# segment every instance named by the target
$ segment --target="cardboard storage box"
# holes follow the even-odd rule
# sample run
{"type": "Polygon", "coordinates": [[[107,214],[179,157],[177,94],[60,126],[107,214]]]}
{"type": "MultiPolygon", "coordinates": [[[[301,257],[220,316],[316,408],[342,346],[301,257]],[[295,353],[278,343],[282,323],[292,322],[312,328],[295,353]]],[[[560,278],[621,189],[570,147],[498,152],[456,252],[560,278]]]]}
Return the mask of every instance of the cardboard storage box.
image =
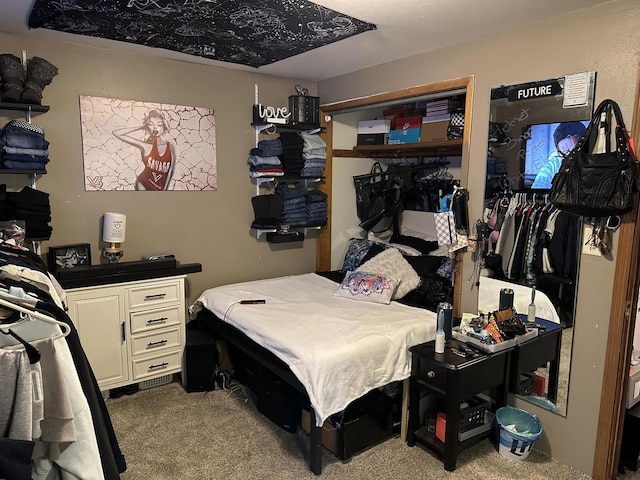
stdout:
{"type": "Polygon", "coordinates": [[[358,121],[358,134],[371,134],[388,133],[391,128],[391,120],[387,119],[379,119],[375,120],[358,121]]]}
{"type": "Polygon", "coordinates": [[[423,118],[423,122],[421,125],[420,137],[422,142],[433,141],[447,140],[447,130],[449,125],[449,121],[429,121],[425,122],[423,118]]]}
{"type": "Polygon", "coordinates": [[[397,117],[395,120],[394,130],[419,129],[423,118],[420,115],[416,116],[397,117]]]}
{"type": "MultiPolygon", "coordinates": [[[[373,391],[354,401],[345,409],[342,423],[339,428],[327,421],[323,424],[321,435],[321,443],[341,460],[346,460],[356,454],[393,436],[393,400],[388,396],[377,391],[373,391]]],[[[303,408],[301,418],[301,426],[305,433],[309,433],[311,413],[303,408]]]]}
{"type": "Polygon", "coordinates": [[[388,144],[397,144],[416,143],[420,141],[421,128],[409,128],[411,129],[397,130],[399,129],[391,130],[389,133],[388,144]]]}
{"type": "Polygon", "coordinates": [[[388,134],[386,133],[370,133],[366,134],[357,134],[357,145],[383,145],[387,142],[388,134]]]}

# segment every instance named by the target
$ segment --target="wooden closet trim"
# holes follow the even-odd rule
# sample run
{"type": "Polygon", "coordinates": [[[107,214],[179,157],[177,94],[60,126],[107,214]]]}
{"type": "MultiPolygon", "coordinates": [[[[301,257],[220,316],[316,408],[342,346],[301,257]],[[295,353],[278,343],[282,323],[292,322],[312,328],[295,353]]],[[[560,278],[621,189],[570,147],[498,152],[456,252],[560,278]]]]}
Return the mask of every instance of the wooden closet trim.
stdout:
{"type": "MultiPolygon", "coordinates": [[[[316,250],[316,271],[330,270],[331,266],[331,202],[332,168],[333,157],[332,140],[333,135],[331,115],[345,110],[368,107],[391,101],[397,101],[432,94],[442,93],[465,88],[465,126],[463,134],[461,178],[464,187],[468,178],[469,162],[469,144],[471,129],[471,115],[472,111],[474,76],[467,76],[454,79],[411,87],[399,90],[387,92],[326,104],[320,106],[321,126],[325,128],[322,135],[327,145],[327,156],[325,170],[325,179],[319,187],[328,195],[328,221],[327,226],[321,229],[317,237],[316,250]]],[[[358,157],[363,155],[353,152],[353,157],[358,157]]]]}
{"type": "MultiPolygon", "coordinates": [[[[617,476],[620,453],[628,380],[628,371],[630,364],[638,292],[640,236],[640,213],[638,196],[634,209],[623,217],[619,232],[614,282],[603,377],[602,390],[592,476],[596,480],[614,480],[617,476]]],[[[636,146],[640,144],[640,67],[639,65],[635,97],[631,133],[636,146]]]]}

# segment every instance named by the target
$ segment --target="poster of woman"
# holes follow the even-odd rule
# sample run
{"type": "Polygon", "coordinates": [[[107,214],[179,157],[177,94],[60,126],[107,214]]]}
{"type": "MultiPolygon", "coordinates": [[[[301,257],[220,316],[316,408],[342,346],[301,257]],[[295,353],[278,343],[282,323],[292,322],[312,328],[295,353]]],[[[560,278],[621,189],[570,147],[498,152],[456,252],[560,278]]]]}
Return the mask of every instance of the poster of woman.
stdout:
{"type": "Polygon", "coordinates": [[[129,190],[150,191],[179,190],[217,190],[217,181],[214,109],[207,108],[183,106],[86,96],[80,96],[85,185],[85,191],[129,190]]]}

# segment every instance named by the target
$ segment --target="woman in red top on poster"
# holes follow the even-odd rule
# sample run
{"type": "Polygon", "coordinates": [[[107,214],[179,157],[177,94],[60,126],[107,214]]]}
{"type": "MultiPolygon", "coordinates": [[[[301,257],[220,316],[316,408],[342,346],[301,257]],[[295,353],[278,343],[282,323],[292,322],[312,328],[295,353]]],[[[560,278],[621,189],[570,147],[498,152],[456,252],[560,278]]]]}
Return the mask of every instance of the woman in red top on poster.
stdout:
{"type": "Polygon", "coordinates": [[[137,127],[127,127],[119,129],[113,131],[114,136],[123,141],[138,148],[141,152],[144,169],[138,176],[135,183],[135,190],[152,190],[156,191],[167,190],[175,168],[175,146],[164,139],[163,135],[167,132],[167,125],[162,113],[155,109],[149,111],[144,117],[142,125],[137,127]],[[143,129],[148,136],[143,140],[130,135],[132,133],[143,129]]]}

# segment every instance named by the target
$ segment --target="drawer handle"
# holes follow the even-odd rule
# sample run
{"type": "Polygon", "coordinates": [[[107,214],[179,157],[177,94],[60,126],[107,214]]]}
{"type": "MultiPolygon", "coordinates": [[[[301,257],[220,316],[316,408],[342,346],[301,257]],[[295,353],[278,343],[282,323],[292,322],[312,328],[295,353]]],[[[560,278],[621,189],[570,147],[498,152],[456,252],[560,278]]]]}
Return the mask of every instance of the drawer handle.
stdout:
{"type": "Polygon", "coordinates": [[[436,373],[432,370],[427,372],[427,377],[430,378],[434,378],[436,377],[436,373]]]}
{"type": "Polygon", "coordinates": [[[144,301],[150,300],[161,299],[165,297],[166,295],[166,293],[158,293],[160,294],[147,295],[144,297],[144,301]]]}
{"type": "Polygon", "coordinates": [[[168,317],[162,317],[155,319],[151,319],[146,322],[147,324],[151,324],[160,323],[164,322],[168,320],[168,317]]]}
{"type": "Polygon", "coordinates": [[[154,342],[149,342],[147,345],[148,348],[152,348],[164,345],[165,344],[169,341],[165,339],[162,340],[154,342]]]}
{"type": "Polygon", "coordinates": [[[169,365],[167,362],[162,362],[164,363],[153,365],[153,364],[148,367],[148,370],[155,370],[165,368],[169,365]]]}

